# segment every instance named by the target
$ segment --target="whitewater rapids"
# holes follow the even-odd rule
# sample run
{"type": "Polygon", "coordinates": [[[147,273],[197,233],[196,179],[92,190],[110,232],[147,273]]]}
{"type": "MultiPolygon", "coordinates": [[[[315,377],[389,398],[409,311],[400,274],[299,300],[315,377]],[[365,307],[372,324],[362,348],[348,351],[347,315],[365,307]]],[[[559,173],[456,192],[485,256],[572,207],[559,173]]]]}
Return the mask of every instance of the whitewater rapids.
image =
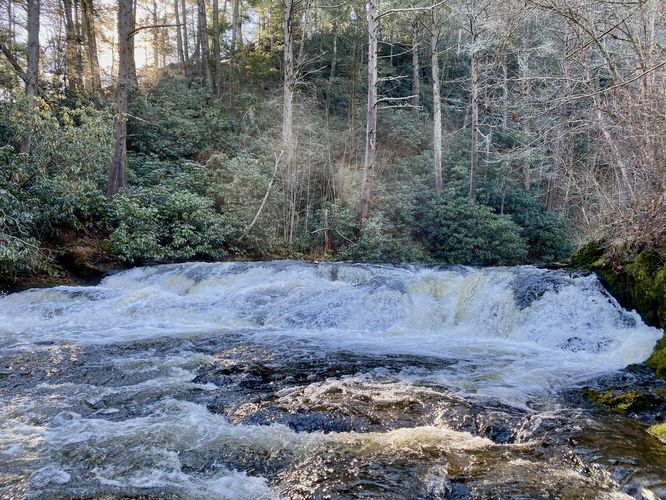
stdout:
{"type": "Polygon", "coordinates": [[[112,275],[96,286],[36,289],[0,297],[0,497],[55,498],[137,495],[184,498],[309,498],[318,496],[408,498],[466,498],[568,492],[576,497],[623,498],[648,487],[660,493],[666,478],[658,472],[663,455],[657,447],[639,451],[657,464],[639,465],[629,478],[619,480],[593,460],[572,467],[562,455],[574,433],[589,435],[614,424],[606,417],[591,417],[563,397],[599,377],[611,375],[648,357],[662,332],[645,325],[635,312],[623,310],[591,274],[526,267],[477,269],[279,261],[263,263],[194,263],[138,268],[112,275]],[[554,457],[544,458],[545,421],[555,429],[554,457]]]}

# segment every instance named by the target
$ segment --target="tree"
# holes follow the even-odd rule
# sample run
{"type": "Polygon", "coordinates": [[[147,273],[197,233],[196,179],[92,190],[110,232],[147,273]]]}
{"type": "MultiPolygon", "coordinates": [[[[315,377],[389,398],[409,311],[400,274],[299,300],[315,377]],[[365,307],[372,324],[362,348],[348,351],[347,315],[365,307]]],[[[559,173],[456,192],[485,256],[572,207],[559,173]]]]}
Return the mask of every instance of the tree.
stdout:
{"type": "Polygon", "coordinates": [[[101,82],[100,69],[98,57],[97,46],[95,22],[95,16],[93,0],[81,0],[82,10],[83,29],[86,41],[87,55],[90,79],[90,86],[94,92],[101,92],[101,82]]]}
{"type": "Polygon", "coordinates": [[[212,78],[210,69],[209,48],[207,23],[206,8],[205,0],[197,0],[198,14],[198,36],[200,44],[200,66],[201,76],[206,86],[211,87],[212,78]]]}
{"type": "MultiPolygon", "coordinates": [[[[28,18],[27,22],[28,30],[27,70],[25,73],[25,87],[26,95],[30,104],[34,104],[38,89],[39,73],[39,56],[40,46],[39,42],[40,22],[40,0],[28,0],[28,18]]],[[[29,130],[22,139],[21,148],[21,153],[30,154],[32,134],[29,130]]]]}
{"type": "Polygon", "coordinates": [[[367,10],[368,56],[368,76],[367,83],[368,87],[367,98],[366,131],[366,142],[359,211],[359,218],[361,222],[368,218],[375,173],[375,166],[377,151],[377,116],[378,94],[378,57],[377,53],[380,21],[378,9],[378,0],[369,0],[367,10]]]}
{"type": "Polygon", "coordinates": [[[220,97],[222,92],[222,76],[221,61],[220,40],[219,17],[219,0],[213,0],[213,48],[214,70],[214,79],[215,93],[217,97],[220,97]]]}
{"type": "Polygon", "coordinates": [[[431,8],[431,22],[430,26],[431,40],[431,56],[432,78],[433,100],[433,162],[435,185],[435,192],[440,196],[442,188],[442,123],[440,79],[439,56],[439,49],[440,27],[438,17],[438,10],[437,6],[433,4],[431,8]]]}
{"type": "Polygon", "coordinates": [[[118,0],[118,19],[117,23],[118,35],[118,75],[116,83],[116,111],[114,119],[114,143],[113,154],[109,170],[107,189],[107,197],[112,198],[127,186],[126,153],[127,126],[126,119],[130,89],[134,88],[136,76],[131,72],[135,71],[133,38],[134,32],[135,6],[133,0],[118,0]]]}

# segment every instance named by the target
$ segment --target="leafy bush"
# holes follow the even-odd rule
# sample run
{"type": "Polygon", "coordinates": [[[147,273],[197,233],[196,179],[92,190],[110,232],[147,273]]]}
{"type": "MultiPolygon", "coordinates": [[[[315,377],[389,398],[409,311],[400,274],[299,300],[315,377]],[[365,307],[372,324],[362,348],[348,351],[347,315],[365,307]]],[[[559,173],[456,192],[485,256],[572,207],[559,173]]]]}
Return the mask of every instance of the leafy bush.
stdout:
{"type": "Polygon", "coordinates": [[[41,249],[38,241],[31,236],[33,228],[31,215],[25,204],[19,200],[5,189],[0,188],[0,275],[14,275],[20,273],[28,273],[46,269],[47,262],[45,253],[41,249]]]}
{"type": "Polygon", "coordinates": [[[482,197],[483,201],[498,210],[502,209],[504,213],[510,216],[514,222],[523,228],[523,233],[527,240],[528,250],[527,259],[533,262],[541,262],[548,263],[565,261],[571,255],[572,247],[570,229],[567,219],[558,212],[546,212],[539,196],[519,188],[505,189],[503,193],[491,187],[482,197]]]}
{"type": "Polygon", "coordinates": [[[212,200],[188,191],[172,191],[165,185],[154,187],[138,187],[125,190],[113,200],[113,216],[116,227],[109,238],[113,249],[124,261],[135,262],[165,260],[183,260],[192,258],[217,259],[227,255],[224,246],[227,231],[220,216],[213,210],[212,200]]]}
{"type": "Polygon", "coordinates": [[[442,198],[432,200],[424,218],[422,231],[425,235],[426,243],[429,252],[436,260],[451,264],[486,265],[509,265],[524,262],[528,253],[527,243],[522,236],[522,229],[507,216],[497,215],[491,208],[472,202],[465,198],[445,194],[442,198]]]}

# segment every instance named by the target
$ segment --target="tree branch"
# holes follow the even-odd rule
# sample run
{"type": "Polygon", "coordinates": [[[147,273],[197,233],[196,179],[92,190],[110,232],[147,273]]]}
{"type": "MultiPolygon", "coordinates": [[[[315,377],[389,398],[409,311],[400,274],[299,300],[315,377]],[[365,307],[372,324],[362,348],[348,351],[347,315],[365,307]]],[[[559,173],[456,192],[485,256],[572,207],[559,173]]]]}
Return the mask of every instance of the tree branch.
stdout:
{"type": "Polygon", "coordinates": [[[128,39],[132,38],[136,33],[142,30],[148,29],[157,28],[176,27],[183,26],[184,23],[179,23],[177,24],[160,24],[143,26],[136,28],[129,33],[128,35],[128,39]]]}
{"type": "Polygon", "coordinates": [[[15,73],[27,84],[28,79],[25,71],[23,70],[18,62],[9,49],[9,47],[2,41],[0,41],[0,50],[5,56],[12,67],[15,73]]]}

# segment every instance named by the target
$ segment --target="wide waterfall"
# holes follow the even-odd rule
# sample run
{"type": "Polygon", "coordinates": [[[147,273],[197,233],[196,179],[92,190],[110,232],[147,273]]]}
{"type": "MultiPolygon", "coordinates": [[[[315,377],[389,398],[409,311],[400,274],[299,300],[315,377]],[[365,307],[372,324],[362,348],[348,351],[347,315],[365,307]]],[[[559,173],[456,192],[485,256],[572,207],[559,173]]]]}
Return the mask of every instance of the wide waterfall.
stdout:
{"type": "Polygon", "coordinates": [[[592,274],[529,268],[484,268],[281,262],[251,263],[196,263],[137,268],[106,277],[98,286],[34,289],[0,298],[0,497],[14,498],[266,498],[635,498],[666,495],[666,450],[637,422],[596,408],[580,396],[582,388],[598,381],[647,377],[636,364],[647,359],[661,332],[644,324],[636,313],[622,309],[592,274]]]}

